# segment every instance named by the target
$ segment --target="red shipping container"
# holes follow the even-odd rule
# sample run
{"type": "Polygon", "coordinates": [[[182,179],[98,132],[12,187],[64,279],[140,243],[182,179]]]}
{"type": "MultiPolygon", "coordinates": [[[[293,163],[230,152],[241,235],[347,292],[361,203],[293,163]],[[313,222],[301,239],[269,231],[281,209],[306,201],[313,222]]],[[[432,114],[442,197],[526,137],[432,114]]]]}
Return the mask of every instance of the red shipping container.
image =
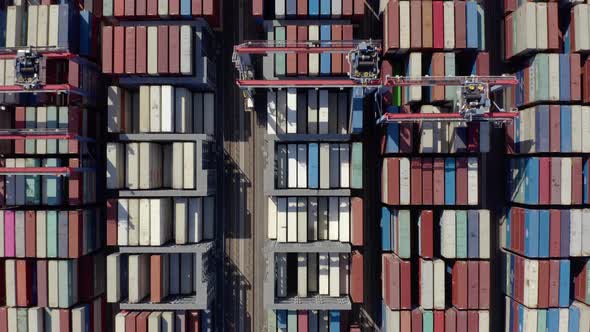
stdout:
{"type": "Polygon", "coordinates": [[[420,1],[410,1],[410,17],[412,18],[410,21],[410,47],[413,49],[418,49],[422,48],[422,7],[420,1]]]}
{"type": "Polygon", "coordinates": [[[169,32],[168,26],[158,26],[158,34],[157,38],[158,42],[158,45],[162,45],[162,47],[158,47],[158,53],[157,58],[158,66],[157,64],[158,73],[163,74],[167,74],[169,70],[168,51],[168,47],[166,47],[168,44],[168,38],[169,32]]]}
{"type": "Polygon", "coordinates": [[[389,255],[389,260],[388,267],[390,268],[389,275],[388,284],[386,285],[387,293],[390,298],[389,305],[392,310],[399,310],[401,307],[401,293],[400,289],[401,283],[401,273],[400,275],[401,266],[400,261],[392,256],[394,255],[389,255]]]}
{"type": "Polygon", "coordinates": [[[59,321],[60,327],[59,331],[62,332],[71,332],[70,325],[71,314],[69,309],[60,309],[59,312],[59,321]]]}
{"type": "MultiPolygon", "coordinates": [[[[287,53],[286,58],[286,67],[287,75],[297,75],[297,55],[293,53],[287,53]]],[[[287,25],[286,30],[286,39],[288,43],[297,41],[297,25],[287,25]]]]}
{"type": "Polygon", "coordinates": [[[463,261],[456,261],[453,265],[452,272],[452,303],[456,308],[461,309],[468,309],[468,285],[468,269],[467,262],[463,261]]]}
{"type": "Polygon", "coordinates": [[[410,261],[399,260],[400,266],[400,305],[401,309],[411,309],[412,305],[411,296],[411,289],[412,291],[411,282],[411,265],[410,261]]]}
{"type": "Polygon", "coordinates": [[[455,5],[455,48],[463,49],[466,48],[466,6],[465,2],[458,1],[454,3],[455,5]]]}
{"type": "Polygon", "coordinates": [[[445,332],[445,311],[441,310],[435,310],[434,313],[434,332],[445,332]]]}
{"type": "MultiPolygon", "coordinates": [[[[124,15],[127,16],[134,16],[135,14],[135,0],[125,0],[124,3],[125,1],[124,7],[125,5],[124,11],[124,15]]],[[[115,0],[116,4],[118,0],[115,0]]]]}
{"type": "Polygon", "coordinates": [[[113,72],[113,26],[103,26],[102,31],[102,72],[109,74],[113,72]]]}
{"type": "Polygon", "coordinates": [[[549,285],[549,307],[559,307],[559,277],[560,271],[559,260],[550,260],[549,263],[550,268],[549,285]]]}
{"type": "MultiPolygon", "coordinates": [[[[353,26],[351,25],[343,25],[343,40],[347,41],[351,41],[354,39],[353,32],[353,26]]],[[[343,53],[342,57],[343,71],[345,73],[349,73],[350,71],[350,66],[348,60],[348,55],[343,53]]]]}
{"type": "Polygon", "coordinates": [[[70,60],[68,62],[68,77],[67,82],[74,87],[80,87],[80,64],[74,61],[70,60]]]}
{"type": "Polygon", "coordinates": [[[427,205],[432,205],[433,203],[433,158],[423,158],[422,169],[422,204],[427,205]]]}
{"type": "Polygon", "coordinates": [[[308,311],[304,310],[300,310],[297,312],[298,316],[298,325],[300,330],[304,331],[308,331],[308,311]]]}
{"type": "Polygon", "coordinates": [[[200,321],[199,312],[197,311],[189,311],[188,314],[188,332],[196,332],[201,331],[200,328],[200,321]]]}
{"type": "Polygon", "coordinates": [[[147,15],[150,16],[158,16],[158,0],[147,0],[147,15]]]}
{"type": "Polygon", "coordinates": [[[125,15],[125,0],[114,0],[114,7],[113,12],[114,10],[114,16],[119,17],[121,17],[125,15]]]}
{"type": "MultiPolygon", "coordinates": [[[[193,16],[198,16],[202,15],[203,11],[203,7],[202,0],[192,0],[191,5],[191,11],[193,16]]],[[[260,15],[262,15],[263,11],[263,0],[255,0],[255,2],[260,2],[260,15]]]]}
{"type": "Polygon", "coordinates": [[[421,308],[417,308],[413,310],[411,315],[412,317],[412,327],[411,331],[414,332],[423,332],[422,325],[422,316],[423,316],[421,308]]]}
{"type": "Polygon", "coordinates": [[[434,199],[433,201],[434,205],[444,205],[444,196],[445,192],[444,177],[444,158],[434,158],[434,169],[433,173],[434,183],[434,199]]]}
{"type": "MultiPolygon", "coordinates": [[[[300,54],[298,55],[297,56],[297,66],[298,74],[304,76],[308,75],[308,54],[300,54]]],[[[308,30],[307,26],[298,26],[297,35],[297,40],[300,41],[307,41],[308,39],[308,30]]]]}
{"type": "Polygon", "coordinates": [[[419,256],[423,258],[434,258],[434,222],[433,211],[429,210],[422,210],[420,217],[419,229],[420,235],[420,249],[419,256]]]}
{"type": "Polygon", "coordinates": [[[179,16],[180,14],[180,0],[169,0],[169,15],[174,16],[179,16]]]}
{"type": "MultiPolygon", "coordinates": [[[[331,56],[331,68],[332,74],[337,75],[342,73],[342,56],[341,54],[333,53],[331,56]]],[[[342,25],[332,25],[331,30],[331,39],[334,41],[340,41],[343,39],[342,30],[342,25]]]]}
{"type": "Polygon", "coordinates": [[[479,261],[479,302],[478,309],[489,309],[490,305],[490,277],[491,279],[490,262],[488,261],[479,261]]]}
{"type": "Polygon", "coordinates": [[[482,76],[486,76],[490,75],[490,71],[489,68],[490,62],[489,53],[487,52],[478,52],[476,58],[476,62],[477,74],[482,76]]]}
{"type": "Polygon", "coordinates": [[[263,9],[264,5],[263,4],[263,0],[253,0],[252,3],[252,12],[253,16],[259,18],[263,16],[263,9]]]}
{"type": "Polygon", "coordinates": [[[68,246],[68,253],[70,258],[77,258],[81,256],[83,252],[83,221],[81,211],[69,211],[68,218],[68,237],[69,241],[68,246]]]}
{"type": "Polygon", "coordinates": [[[390,0],[387,6],[387,13],[386,11],[387,19],[383,21],[384,23],[384,32],[387,28],[387,34],[386,47],[386,51],[399,49],[400,45],[399,40],[399,4],[398,0],[390,0]]]}
{"type": "Polygon", "coordinates": [[[467,205],[468,199],[468,194],[467,171],[467,158],[457,158],[456,161],[456,205],[467,205]]]}
{"type": "Polygon", "coordinates": [[[547,2],[547,43],[549,49],[554,50],[559,50],[560,45],[559,42],[559,38],[560,30],[558,22],[558,4],[555,2],[547,2]]]}
{"type": "Polygon", "coordinates": [[[432,1],[422,1],[422,48],[433,48],[433,5],[432,1]]]}
{"type": "Polygon", "coordinates": [[[342,15],[345,17],[349,17],[353,15],[353,0],[342,0],[342,15]]]}
{"type": "Polygon", "coordinates": [[[438,0],[432,1],[433,13],[433,47],[436,49],[444,49],[444,11],[443,2],[438,0]]]}
{"type": "Polygon", "coordinates": [[[36,215],[35,211],[30,211],[25,211],[25,257],[36,257],[36,215]]]}
{"type": "MultiPolygon", "coordinates": [[[[46,260],[37,260],[36,263],[36,269],[37,277],[36,275],[37,283],[37,301],[36,305],[40,307],[48,307],[48,292],[47,281],[48,265],[47,267],[48,261],[46,260]]],[[[2,276],[2,282],[4,284],[4,276],[2,276]]]]}
{"type": "Polygon", "coordinates": [[[551,158],[551,204],[561,204],[561,158],[551,158]]]}
{"type": "Polygon", "coordinates": [[[157,303],[161,302],[164,297],[164,285],[162,279],[162,274],[168,272],[164,270],[164,264],[162,255],[151,255],[150,260],[150,302],[157,303]]]}
{"type": "Polygon", "coordinates": [[[169,29],[169,72],[172,74],[176,74],[180,73],[180,26],[170,26],[169,29]]]}
{"type": "Polygon", "coordinates": [[[145,16],[147,12],[147,0],[136,0],[135,7],[135,14],[138,16],[145,16]]]}
{"type": "Polygon", "coordinates": [[[472,332],[468,330],[467,314],[467,311],[461,310],[457,310],[457,322],[456,331],[459,332],[472,332]]]}
{"type": "Polygon", "coordinates": [[[538,281],[538,308],[547,308],[549,304],[549,291],[550,285],[549,281],[550,275],[550,270],[549,261],[545,260],[539,260],[538,281]]]}
{"type": "Polygon", "coordinates": [[[307,16],[308,14],[308,7],[307,0],[297,0],[297,15],[300,16],[307,16]]]}
{"type": "MultiPolygon", "coordinates": [[[[153,312],[149,311],[144,311],[139,314],[136,319],[136,331],[147,331],[148,329],[148,323],[149,315],[153,312]]],[[[188,312],[189,331],[190,331],[191,313],[193,312],[188,312]]]]}
{"type": "MultiPolygon", "coordinates": [[[[444,53],[440,52],[436,52],[432,54],[431,65],[431,76],[445,76],[444,53]]],[[[439,86],[434,86],[430,87],[431,93],[431,97],[432,101],[443,101],[445,98],[445,87],[441,85],[437,85],[439,86]]]]}
{"type": "Polygon", "coordinates": [[[547,157],[540,157],[539,160],[539,204],[543,205],[550,204],[551,200],[551,159],[547,157]]]}
{"type": "Polygon", "coordinates": [[[106,205],[107,203],[106,214],[106,246],[116,246],[118,243],[117,239],[118,229],[117,218],[118,208],[118,204],[116,199],[108,199],[106,205]]]}
{"type": "Polygon", "coordinates": [[[479,312],[477,311],[468,311],[467,314],[467,331],[472,332],[478,332],[479,326],[479,312]]]}
{"type": "Polygon", "coordinates": [[[364,282],[363,273],[364,271],[363,254],[356,250],[351,252],[351,264],[350,295],[352,303],[363,303],[364,287],[364,282]]]}
{"type": "Polygon", "coordinates": [[[443,331],[450,332],[455,332],[456,330],[456,317],[456,309],[454,308],[450,308],[445,311],[445,330],[443,331]]]}
{"type": "Polygon", "coordinates": [[[353,12],[356,19],[361,19],[364,15],[365,0],[354,0],[354,8],[353,12]]]}
{"type": "Polygon", "coordinates": [[[136,29],[136,67],[135,72],[138,74],[143,74],[147,73],[147,28],[144,26],[138,26],[136,29]]]}
{"type": "Polygon", "coordinates": [[[22,307],[27,307],[33,305],[32,300],[33,282],[32,284],[33,276],[32,265],[33,261],[20,259],[16,261],[16,302],[17,306],[22,307]]]}
{"type": "Polygon", "coordinates": [[[113,73],[120,74],[124,73],[125,49],[125,27],[115,26],[114,29],[114,60],[113,73]]]}
{"type": "Polygon", "coordinates": [[[411,311],[407,310],[405,310],[400,312],[400,331],[411,331],[411,323],[412,319],[411,315],[411,311]]]}
{"type": "Polygon", "coordinates": [[[467,299],[468,299],[468,309],[478,309],[479,305],[479,261],[470,261],[467,263],[468,269],[468,287],[469,287],[467,299]]]}
{"type": "Polygon", "coordinates": [[[422,172],[421,168],[422,164],[422,160],[419,156],[411,159],[411,172],[410,177],[411,195],[411,205],[418,205],[422,204],[422,172]]]}
{"type": "Polygon", "coordinates": [[[583,100],[586,104],[590,102],[590,58],[587,58],[584,64],[582,75],[583,98],[583,100]]]}
{"type": "Polygon", "coordinates": [[[135,27],[126,27],[125,30],[125,73],[130,74],[136,73],[135,72],[136,65],[135,60],[135,56],[136,46],[135,42],[136,34],[135,27]]]}
{"type": "Polygon", "coordinates": [[[549,105],[549,112],[550,130],[549,134],[550,142],[550,152],[560,152],[560,105],[549,105]]]}
{"type": "Polygon", "coordinates": [[[363,221],[364,216],[363,211],[363,199],[360,197],[352,197],[351,200],[352,224],[351,244],[355,246],[363,246],[364,242],[363,221]]]}
{"type": "Polygon", "coordinates": [[[125,316],[125,331],[137,331],[136,328],[137,318],[140,312],[128,312],[125,316]]]}

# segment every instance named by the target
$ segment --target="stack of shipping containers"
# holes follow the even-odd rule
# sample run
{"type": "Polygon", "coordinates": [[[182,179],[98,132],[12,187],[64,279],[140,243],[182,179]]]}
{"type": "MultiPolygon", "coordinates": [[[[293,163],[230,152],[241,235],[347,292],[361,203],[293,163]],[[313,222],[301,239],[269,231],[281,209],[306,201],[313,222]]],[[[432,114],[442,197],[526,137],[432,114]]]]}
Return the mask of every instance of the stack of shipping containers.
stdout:
{"type": "MultiPolygon", "coordinates": [[[[456,122],[424,122],[420,123],[394,123],[383,126],[380,150],[382,156],[381,173],[382,304],[381,331],[490,331],[490,213],[481,199],[484,188],[481,183],[484,155],[490,148],[490,124],[485,122],[460,123],[456,122]]],[[[384,57],[381,75],[424,76],[446,76],[489,75],[489,56],[485,49],[485,18],[482,6],[475,1],[418,1],[390,0],[383,15],[384,57]]],[[[391,87],[379,96],[377,106],[381,112],[404,113],[443,113],[456,112],[457,86],[391,87]]]]}
{"type": "Polygon", "coordinates": [[[506,143],[508,156],[507,175],[507,192],[509,204],[501,224],[500,245],[504,257],[502,282],[505,299],[506,331],[528,330],[533,331],[587,331],[590,314],[587,283],[587,263],[590,256],[588,194],[588,153],[590,149],[590,108],[584,105],[589,101],[588,74],[582,75],[583,61],[590,50],[589,17],[590,6],[584,1],[562,1],[562,8],[555,2],[546,3],[506,1],[504,8],[504,57],[513,67],[521,83],[517,88],[508,90],[504,95],[504,105],[518,107],[520,118],[507,130],[506,143]]]}
{"type": "Polygon", "coordinates": [[[6,1],[0,9],[0,102],[1,148],[0,171],[0,299],[0,331],[43,331],[49,329],[63,331],[103,330],[105,310],[104,301],[104,271],[103,236],[101,231],[100,198],[102,191],[97,183],[94,159],[101,153],[96,148],[95,138],[100,136],[99,128],[91,125],[100,121],[96,103],[100,98],[99,71],[96,62],[98,51],[96,28],[98,11],[90,5],[74,6],[68,2],[43,1],[34,3],[22,1],[6,1]],[[15,50],[29,48],[44,55],[40,72],[40,87],[35,94],[24,93],[15,76],[15,50]]]}
{"type": "Polygon", "coordinates": [[[107,301],[112,305],[113,313],[107,323],[117,331],[153,330],[158,331],[210,331],[214,329],[213,305],[216,265],[213,260],[216,208],[215,190],[216,168],[216,98],[215,91],[216,83],[215,42],[212,27],[218,26],[222,1],[136,0],[103,0],[102,72],[111,79],[107,87],[106,184],[107,191],[106,214],[106,243],[113,251],[106,259],[107,270],[106,287],[107,301]]]}
{"type": "MultiPolygon", "coordinates": [[[[363,300],[363,180],[362,171],[363,97],[362,90],[349,88],[337,89],[318,86],[313,88],[298,88],[270,89],[257,94],[256,107],[267,119],[266,137],[267,165],[265,173],[275,175],[264,179],[265,194],[267,198],[267,272],[264,289],[265,309],[268,313],[267,331],[337,331],[357,328],[358,318],[354,316],[363,300]]],[[[266,34],[263,39],[291,42],[353,40],[355,25],[364,16],[364,2],[357,0],[285,0],[269,1],[255,0],[253,4],[253,12],[266,34]]],[[[262,75],[265,80],[289,79],[302,81],[312,78],[334,78],[347,76],[349,70],[348,61],[343,53],[273,54],[263,58],[262,75]]]]}

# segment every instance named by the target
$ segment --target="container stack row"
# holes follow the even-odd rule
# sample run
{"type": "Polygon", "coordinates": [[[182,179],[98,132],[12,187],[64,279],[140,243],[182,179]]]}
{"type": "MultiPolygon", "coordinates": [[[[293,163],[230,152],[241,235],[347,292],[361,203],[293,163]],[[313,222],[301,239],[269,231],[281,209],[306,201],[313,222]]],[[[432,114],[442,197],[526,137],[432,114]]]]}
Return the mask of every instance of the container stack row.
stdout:
{"type": "MultiPolygon", "coordinates": [[[[267,268],[272,276],[266,280],[264,289],[265,307],[268,313],[266,325],[268,331],[290,331],[347,330],[358,327],[357,309],[364,302],[363,283],[364,264],[363,255],[364,204],[363,199],[363,121],[364,96],[361,89],[344,88],[340,89],[319,86],[302,88],[296,85],[309,79],[347,78],[350,70],[346,54],[328,52],[319,53],[277,53],[263,56],[261,75],[264,80],[293,80],[293,86],[285,89],[270,89],[262,92],[264,97],[257,98],[255,108],[266,120],[267,173],[274,176],[264,180],[267,215],[267,268]]],[[[253,14],[264,31],[260,38],[277,42],[338,41],[351,41],[355,39],[356,23],[364,16],[365,8],[363,1],[344,0],[330,1],[307,0],[303,1],[284,0],[274,1],[255,0],[252,4],[253,14]]]]}
{"type": "MultiPolygon", "coordinates": [[[[380,327],[382,331],[490,331],[492,322],[490,317],[491,291],[490,236],[491,218],[481,194],[486,188],[482,180],[485,174],[485,160],[482,156],[490,150],[491,126],[488,122],[423,122],[384,123],[379,128],[381,136],[380,146],[381,260],[382,304],[380,327]]],[[[383,13],[384,58],[382,64],[382,75],[421,76],[452,76],[489,75],[489,55],[486,51],[485,34],[487,24],[483,4],[473,1],[420,1],[390,0],[383,13]]],[[[405,113],[424,114],[457,112],[458,86],[435,85],[426,87],[418,86],[393,87],[379,93],[377,107],[384,113],[405,113]]]]}
{"type": "Polygon", "coordinates": [[[51,330],[76,331],[101,331],[106,328],[105,275],[104,233],[101,220],[102,182],[97,177],[97,157],[101,153],[96,142],[102,132],[99,100],[101,95],[100,72],[96,63],[99,52],[98,33],[100,14],[96,12],[92,1],[76,7],[68,1],[59,3],[48,1],[39,2],[7,1],[0,5],[0,28],[3,32],[0,38],[0,103],[3,107],[0,123],[0,257],[0,331],[29,331],[34,332],[51,330]],[[36,93],[23,93],[23,73],[17,67],[16,54],[19,49],[27,49],[41,56],[37,82],[32,86],[36,93]]]}
{"type": "Polygon", "coordinates": [[[584,331],[588,329],[589,309],[582,280],[589,254],[584,234],[588,222],[587,205],[587,145],[585,136],[588,128],[585,99],[588,82],[583,74],[587,50],[588,6],[584,1],[540,2],[526,2],[506,1],[504,8],[504,58],[516,71],[520,84],[514,88],[508,89],[502,95],[505,107],[517,107],[520,117],[506,128],[507,176],[506,184],[508,205],[500,224],[500,245],[502,252],[502,284],[505,297],[505,331],[516,331],[522,328],[530,330],[552,330],[584,331]]]}
{"type": "Polygon", "coordinates": [[[112,309],[108,323],[116,331],[134,331],[143,327],[165,331],[211,331],[216,327],[213,311],[216,268],[214,252],[216,235],[217,199],[215,193],[217,151],[216,80],[217,70],[214,52],[216,41],[214,29],[220,25],[221,1],[127,1],[103,1],[102,43],[101,48],[102,71],[109,79],[106,94],[106,136],[104,149],[106,156],[106,243],[111,252],[106,258],[106,298],[112,309]]]}

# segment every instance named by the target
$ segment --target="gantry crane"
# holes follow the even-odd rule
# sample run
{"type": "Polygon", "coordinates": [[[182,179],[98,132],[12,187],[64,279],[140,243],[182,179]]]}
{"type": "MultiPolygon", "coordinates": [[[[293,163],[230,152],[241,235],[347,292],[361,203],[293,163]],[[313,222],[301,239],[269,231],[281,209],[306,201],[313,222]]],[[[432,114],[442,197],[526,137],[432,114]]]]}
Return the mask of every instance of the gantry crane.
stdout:
{"type": "Polygon", "coordinates": [[[485,121],[500,124],[511,121],[519,115],[515,110],[507,111],[497,106],[490,98],[490,93],[503,87],[517,85],[518,81],[515,76],[504,75],[498,76],[394,76],[386,75],[382,77],[380,70],[380,55],[381,51],[380,40],[326,41],[303,41],[264,40],[260,41],[248,41],[234,47],[233,61],[240,77],[235,81],[239,87],[248,91],[258,88],[287,88],[291,87],[314,88],[335,88],[362,87],[366,89],[377,89],[390,87],[431,86],[458,86],[458,98],[453,113],[426,114],[422,113],[386,113],[379,116],[378,123],[422,122],[458,122],[485,121]],[[268,80],[255,78],[255,73],[251,55],[295,54],[308,54],[310,53],[339,53],[346,54],[350,70],[347,74],[348,78],[343,77],[339,78],[326,77],[314,78],[283,78],[268,80]],[[498,111],[491,111],[494,107],[498,111]]]}
{"type": "MultiPolygon", "coordinates": [[[[91,64],[90,62],[66,49],[60,49],[56,47],[27,47],[25,48],[0,48],[0,59],[14,59],[14,80],[12,85],[0,85],[0,94],[14,94],[29,93],[38,95],[45,94],[63,96],[67,98],[65,104],[70,104],[69,100],[72,95],[78,99],[90,96],[87,92],[69,83],[57,84],[45,84],[43,79],[46,60],[66,60],[82,64],[91,64]]],[[[13,128],[11,129],[0,129],[0,140],[16,141],[42,139],[69,140],[76,140],[82,145],[95,143],[95,138],[83,137],[67,128],[13,128]]],[[[0,167],[0,175],[43,175],[68,176],[78,176],[78,173],[95,172],[95,168],[81,165],[83,158],[82,148],[80,146],[77,159],[71,159],[69,166],[17,167],[0,167]]],[[[11,111],[4,105],[0,107],[0,112],[11,111]]],[[[93,156],[89,153],[90,149],[86,146],[87,154],[93,162],[93,156]]]]}

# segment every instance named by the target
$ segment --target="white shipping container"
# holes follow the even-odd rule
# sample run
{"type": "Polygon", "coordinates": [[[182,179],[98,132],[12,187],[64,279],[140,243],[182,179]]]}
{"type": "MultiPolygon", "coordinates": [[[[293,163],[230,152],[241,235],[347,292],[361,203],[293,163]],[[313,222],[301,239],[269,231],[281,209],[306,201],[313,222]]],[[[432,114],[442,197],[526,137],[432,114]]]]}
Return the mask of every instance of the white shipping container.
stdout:
{"type": "Polygon", "coordinates": [[[277,197],[277,212],[278,210],[277,217],[277,242],[287,242],[287,198],[283,197],[277,197]]]}
{"type": "Polygon", "coordinates": [[[174,87],[170,85],[162,85],[161,88],[161,132],[174,132],[174,101],[175,103],[174,94],[174,87]]]}
{"type": "Polygon", "coordinates": [[[330,289],[329,294],[332,297],[340,297],[340,270],[339,253],[329,253],[329,274],[330,272],[329,289],[330,289]]]}
{"type": "Polygon", "coordinates": [[[325,253],[318,254],[319,266],[319,289],[318,291],[320,295],[330,295],[330,271],[329,254],[325,253]]]}
{"type": "MultiPolygon", "coordinates": [[[[319,54],[317,53],[310,53],[309,56],[309,66],[308,68],[310,77],[311,76],[318,75],[319,73],[319,54]]],[[[317,25],[310,25],[309,28],[308,37],[310,41],[318,41],[320,38],[319,30],[319,26],[317,25]]]]}
{"type": "Polygon", "coordinates": [[[339,200],[339,223],[338,227],[339,231],[339,242],[350,242],[350,197],[341,197],[339,200]]]}
{"type": "Polygon", "coordinates": [[[297,144],[297,188],[307,188],[308,184],[307,183],[307,174],[308,170],[307,159],[307,144],[297,144]]]}
{"type": "Polygon", "coordinates": [[[287,242],[297,242],[297,233],[298,229],[297,224],[297,197],[288,197],[287,200],[287,242]]]}
{"type": "Polygon", "coordinates": [[[294,88],[288,88],[287,91],[287,133],[293,133],[293,134],[297,133],[297,90],[294,88]]]}
{"type": "Polygon", "coordinates": [[[297,144],[288,144],[287,147],[288,169],[288,188],[297,188],[297,170],[298,166],[297,157],[297,144]]]}
{"type": "Polygon", "coordinates": [[[297,276],[298,286],[298,296],[303,297],[308,297],[307,292],[308,288],[307,281],[307,253],[298,253],[297,256],[297,262],[298,272],[297,276]]]}

